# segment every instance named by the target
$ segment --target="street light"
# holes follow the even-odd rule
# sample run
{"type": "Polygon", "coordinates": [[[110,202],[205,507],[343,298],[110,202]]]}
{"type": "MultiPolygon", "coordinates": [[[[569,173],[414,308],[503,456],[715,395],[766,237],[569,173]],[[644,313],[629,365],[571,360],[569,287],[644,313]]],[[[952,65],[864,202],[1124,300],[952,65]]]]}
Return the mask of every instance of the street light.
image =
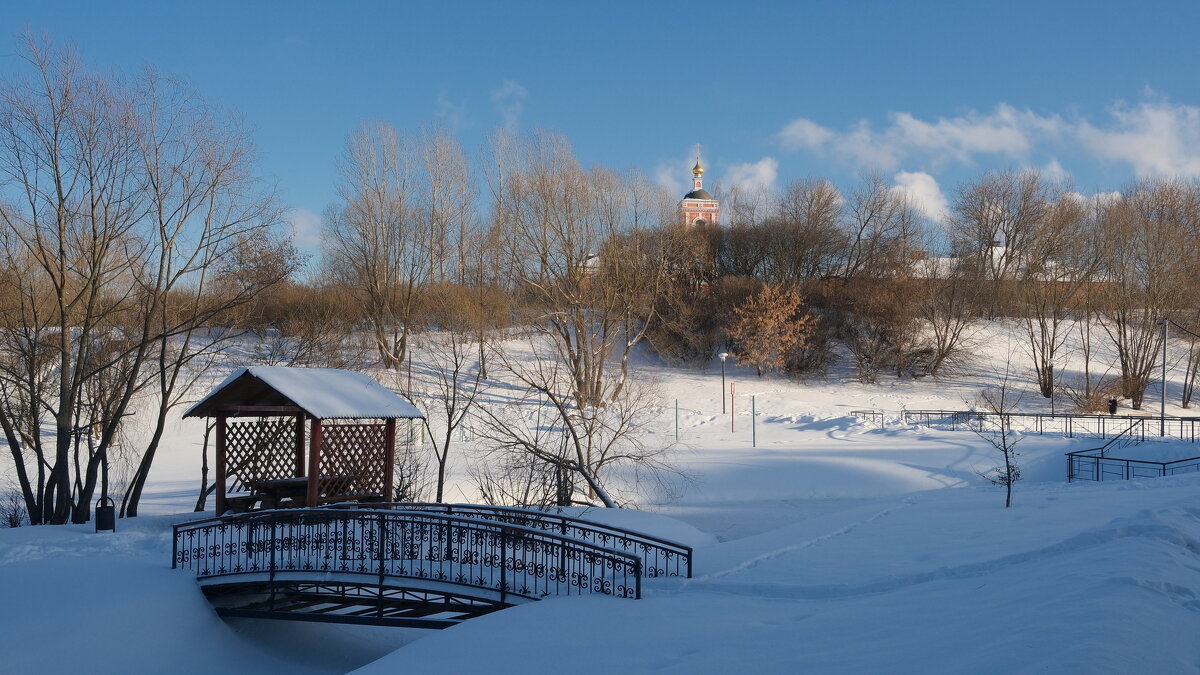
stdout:
{"type": "Polygon", "coordinates": [[[1161,367],[1162,371],[1161,377],[1162,387],[1160,397],[1160,436],[1165,436],[1165,407],[1167,383],[1167,366],[1166,362],[1167,356],[1168,318],[1162,317],[1155,322],[1161,327],[1162,331],[1161,337],[1162,347],[1161,367]]]}
{"type": "Polygon", "coordinates": [[[725,397],[725,364],[726,360],[729,355],[727,352],[722,352],[717,355],[721,359],[722,369],[722,382],[720,399],[722,404],[722,414],[726,414],[725,397]]]}

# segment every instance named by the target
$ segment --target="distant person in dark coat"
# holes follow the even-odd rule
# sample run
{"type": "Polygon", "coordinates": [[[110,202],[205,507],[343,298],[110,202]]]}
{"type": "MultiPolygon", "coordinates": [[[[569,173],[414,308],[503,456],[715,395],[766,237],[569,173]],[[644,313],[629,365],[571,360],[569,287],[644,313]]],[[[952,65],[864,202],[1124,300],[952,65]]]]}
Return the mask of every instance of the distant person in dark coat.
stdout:
{"type": "Polygon", "coordinates": [[[1117,410],[1118,402],[1116,398],[1112,398],[1108,401],[1109,415],[1115,415],[1117,410]]]}

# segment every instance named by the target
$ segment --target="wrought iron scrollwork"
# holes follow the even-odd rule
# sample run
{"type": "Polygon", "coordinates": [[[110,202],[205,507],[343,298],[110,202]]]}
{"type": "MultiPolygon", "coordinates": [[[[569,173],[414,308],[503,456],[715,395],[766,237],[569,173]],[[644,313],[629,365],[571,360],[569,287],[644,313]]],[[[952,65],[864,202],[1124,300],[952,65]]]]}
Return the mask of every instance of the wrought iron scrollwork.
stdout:
{"type": "Polygon", "coordinates": [[[660,575],[661,569],[644,567],[642,558],[633,553],[566,536],[550,529],[457,515],[400,510],[309,509],[240,514],[175,526],[173,566],[190,570],[200,578],[266,572],[273,580],[279,572],[362,575],[413,578],[498,592],[502,601],[508,594],[534,599],[548,596],[592,593],[639,598],[641,576],[647,568],[660,575]]]}
{"type": "Polygon", "coordinates": [[[517,526],[523,530],[539,530],[582,542],[590,542],[602,548],[614,549],[636,555],[642,559],[643,570],[647,577],[691,576],[692,548],[642,533],[552,512],[508,507],[462,504],[418,503],[388,503],[368,505],[330,505],[329,509],[352,508],[376,508],[387,511],[392,510],[421,511],[451,515],[462,515],[477,519],[517,526]]]}

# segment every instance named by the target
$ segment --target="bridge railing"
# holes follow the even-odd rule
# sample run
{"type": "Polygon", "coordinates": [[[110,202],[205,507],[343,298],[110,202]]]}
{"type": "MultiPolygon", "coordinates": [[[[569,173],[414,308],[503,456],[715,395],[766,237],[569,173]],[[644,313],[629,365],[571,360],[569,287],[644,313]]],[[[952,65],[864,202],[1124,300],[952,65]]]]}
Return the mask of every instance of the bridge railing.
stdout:
{"type": "Polygon", "coordinates": [[[342,574],[373,577],[381,588],[395,577],[451,584],[498,593],[501,604],[513,596],[535,599],[551,595],[600,594],[633,598],[641,596],[642,561],[632,554],[534,528],[455,515],[399,510],[296,509],[232,515],[180,524],[173,527],[173,567],[191,570],[202,580],[241,574],[273,581],[283,572],[322,578],[342,574]]]}
{"type": "Polygon", "coordinates": [[[672,541],[640,532],[585,520],[580,518],[551,512],[524,508],[466,504],[420,503],[399,502],[375,504],[336,504],[325,507],[334,509],[357,508],[415,511],[465,515],[469,517],[521,526],[554,533],[559,535],[636,555],[642,560],[642,572],[646,577],[681,576],[692,577],[693,548],[672,541]]]}

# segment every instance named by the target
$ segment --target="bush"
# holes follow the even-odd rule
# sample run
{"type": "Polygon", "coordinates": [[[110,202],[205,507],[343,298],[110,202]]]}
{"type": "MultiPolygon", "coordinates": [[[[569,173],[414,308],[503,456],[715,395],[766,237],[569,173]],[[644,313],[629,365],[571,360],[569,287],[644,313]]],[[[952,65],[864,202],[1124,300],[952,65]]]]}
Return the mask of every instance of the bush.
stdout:
{"type": "Polygon", "coordinates": [[[0,522],[9,528],[14,528],[22,526],[26,520],[26,515],[25,502],[21,493],[17,490],[8,490],[0,500],[0,522]]]}
{"type": "Polygon", "coordinates": [[[810,314],[801,310],[803,299],[797,290],[766,284],[762,289],[734,310],[734,319],[727,330],[735,349],[735,358],[755,365],[757,375],[761,376],[764,369],[773,369],[783,367],[789,353],[805,348],[816,327],[816,318],[810,314]]]}
{"type": "Polygon", "coordinates": [[[1109,401],[1115,398],[1120,399],[1120,379],[1101,377],[1098,383],[1089,388],[1082,378],[1076,378],[1073,384],[1061,384],[1058,389],[1072,401],[1076,412],[1083,414],[1109,414],[1109,401]]]}

